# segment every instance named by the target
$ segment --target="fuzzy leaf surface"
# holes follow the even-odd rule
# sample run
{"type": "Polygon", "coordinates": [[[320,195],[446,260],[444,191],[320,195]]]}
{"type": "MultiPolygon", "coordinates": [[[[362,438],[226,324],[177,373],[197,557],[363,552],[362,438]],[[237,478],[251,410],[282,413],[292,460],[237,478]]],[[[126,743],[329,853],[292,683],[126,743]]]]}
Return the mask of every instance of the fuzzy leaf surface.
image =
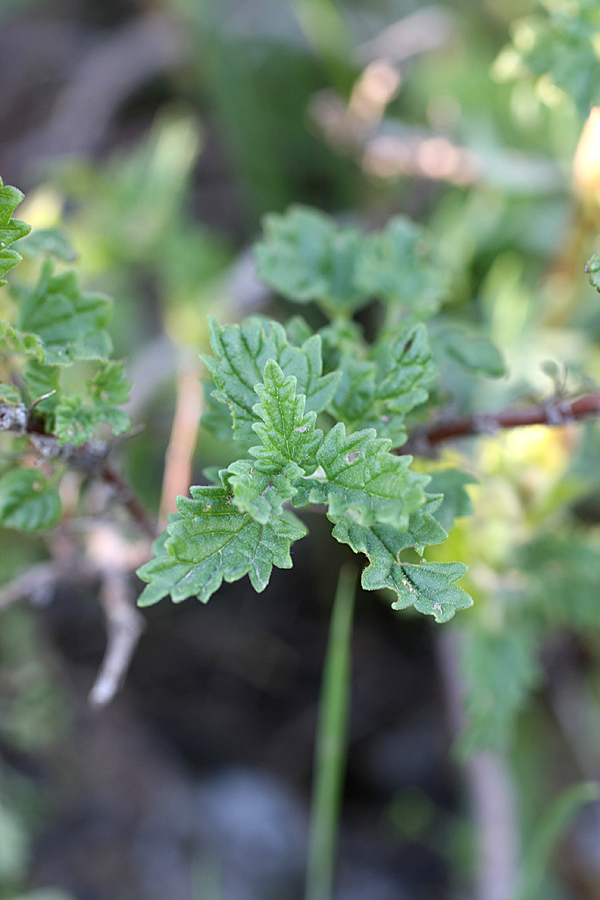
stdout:
{"type": "Polygon", "coordinates": [[[41,473],[32,469],[15,468],[6,473],[0,480],[0,522],[5,526],[28,532],[50,529],[56,525],[60,518],[62,510],[59,494],[55,487],[49,484],[41,473]]]}
{"type": "Polygon", "coordinates": [[[156,557],[142,567],[137,573],[143,580],[149,582],[138,601],[141,606],[151,605],[170,594],[175,603],[194,595],[205,603],[224,581],[233,582],[248,574],[253,587],[260,592],[266,587],[274,565],[280,568],[291,568],[290,545],[306,534],[306,527],[288,511],[262,524],[234,507],[229,489],[225,486],[191,487],[191,499],[178,497],[179,516],[168,527],[169,536],[164,543],[164,554],[156,557]]]}
{"type": "Polygon", "coordinates": [[[364,589],[371,590],[389,588],[398,596],[392,605],[394,609],[402,609],[412,606],[421,613],[433,615],[437,622],[445,622],[452,618],[457,610],[472,606],[472,600],[469,595],[455,584],[466,572],[466,567],[461,563],[443,563],[437,562],[416,564],[403,562],[399,558],[402,550],[412,547],[421,552],[424,546],[441,542],[447,535],[429,513],[419,511],[411,517],[408,530],[403,532],[387,525],[375,524],[368,527],[352,521],[346,517],[339,518],[332,535],[339,541],[347,544],[357,553],[364,553],[371,563],[362,573],[361,582],[364,589]]]}
{"type": "Polygon", "coordinates": [[[280,366],[271,359],[266,362],[264,373],[264,382],[255,385],[255,391],[261,402],[253,406],[253,412],[263,421],[254,423],[252,427],[261,439],[262,447],[252,448],[250,452],[254,455],[263,469],[278,469],[290,462],[294,462],[308,470],[316,468],[315,455],[322,439],[322,432],[315,428],[316,412],[312,411],[305,413],[305,395],[296,393],[297,380],[294,375],[285,376],[280,366]]]}
{"type": "Polygon", "coordinates": [[[425,500],[424,487],[430,479],[410,470],[411,457],[390,454],[390,441],[377,438],[376,431],[370,429],[346,435],[344,424],[338,423],[326,435],[317,453],[317,461],[323,471],[325,480],[305,479],[298,485],[298,492],[293,502],[296,507],[310,503],[328,503],[328,517],[335,522],[347,513],[364,526],[382,522],[397,528],[408,528],[409,517],[425,500]]]}
{"type": "Polygon", "coordinates": [[[12,218],[16,207],[24,200],[24,195],[17,189],[8,185],[4,185],[0,177],[0,285],[7,283],[1,278],[22,259],[20,255],[15,249],[9,249],[11,244],[28,234],[30,230],[30,226],[20,220],[12,218]]]}
{"type": "Polygon", "coordinates": [[[214,319],[210,323],[210,339],[214,357],[204,357],[205,363],[212,374],[217,388],[213,396],[229,406],[233,419],[233,434],[236,439],[249,442],[256,436],[252,426],[257,421],[253,408],[256,403],[255,385],[262,382],[266,363],[270,359],[276,361],[286,377],[292,375],[296,378],[298,394],[303,394],[306,399],[306,411],[318,413],[325,409],[331,401],[339,380],[339,373],[322,374],[321,340],[318,335],[311,336],[299,348],[290,344],[283,327],[278,322],[265,322],[256,318],[250,318],[241,325],[220,326],[214,319]]]}
{"type": "Polygon", "coordinates": [[[356,229],[338,227],[330,217],[316,210],[295,206],[283,215],[269,215],[265,221],[265,239],[254,247],[258,277],[279,293],[300,303],[316,301],[329,313],[339,311],[352,312],[367,304],[372,298],[356,284],[355,271],[364,238],[356,229]]]}
{"type": "Polygon", "coordinates": [[[406,330],[392,341],[381,340],[373,350],[374,360],[360,361],[348,354],[340,363],[341,377],[339,385],[331,405],[332,412],[352,429],[365,428],[375,428],[380,436],[389,439],[393,447],[399,447],[406,441],[407,435],[405,424],[406,415],[414,408],[428,400],[428,388],[437,376],[437,370],[433,363],[425,325],[419,324],[406,330]]]}
{"type": "Polygon", "coordinates": [[[75,273],[71,270],[54,276],[51,262],[47,261],[43,264],[38,283],[33,290],[21,290],[17,293],[21,306],[17,325],[19,329],[36,334],[41,338],[45,353],[45,363],[52,365],[66,365],[75,360],[107,360],[111,350],[111,342],[106,327],[112,311],[112,302],[102,295],[84,293],[80,291],[75,273]]]}

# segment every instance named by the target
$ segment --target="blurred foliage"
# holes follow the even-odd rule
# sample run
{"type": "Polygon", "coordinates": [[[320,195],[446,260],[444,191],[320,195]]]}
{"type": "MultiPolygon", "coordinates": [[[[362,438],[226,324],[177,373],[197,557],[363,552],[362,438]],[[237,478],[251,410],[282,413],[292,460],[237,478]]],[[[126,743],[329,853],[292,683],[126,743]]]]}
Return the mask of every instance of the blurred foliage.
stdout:
{"type": "MultiPolygon", "coordinates": [[[[600,14],[596,0],[557,0],[551,3],[449,2],[415,32],[387,45],[384,30],[421,11],[418,3],[316,0],[232,2],[170,0],[160,4],[183,23],[192,47],[187,60],[169,80],[176,102],[161,103],[149,132],[101,158],[66,161],[32,192],[19,215],[42,230],[54,254],[69,257],[69,245],[54,230],[61,220],[79,257],[83,284],[116,296],[113,336],[118,356],[135,358],[142,345],[165,330],[176,344],[207,350],[207,313],[234,320],[245,312],[233,295],[230,265],[255,235],[259,217],[269,212],[267,231],[281,229],[280,215],[289,203],[314,205],[333,214],[344,226],[348,253],[370,246],[371,260],[362,263],[361,278],[386,284],[384,262],[397,254],[416,264],[405,280],[429,276],[419,263],[429,252],[403,216],[409,214],[432,233],[447,303],[431,334],[442,379],[439,399],[453,414],[494,410],[518,400],[545,401],[557,391],[578,394],[600,379],[600,316],[597,295],[584,277],[584,264],[598,246],[600,227],[600,169],[594,144],[581,141],[582,126],[598,96],[600,14]],[[223,191],[218,210],[202,207],[203,164],[210,152],[220,160],[219,177],[235,188],[223,191]],[[488,335],[503,353],[508,377],[498,356],[488,368],[495,380],[475,381],[467,370],[493,358],[482,337],[466,342],[472,333],[488,335]],[[381,239],[356,237],[393,220],[381,239]]],[[[598,717],[600,656],[597,592],[600,575],[600,428],[594,423],[491,435],[421,465],[428,473],[465,468],[474,478],[467,488],[474,516],[460,518],[447,544],[430,549],[430,560],[464,559],[475,606],[453,626],[461,632],[468,723],[459,745],[464,755],[482,747],[508,755],[515,767],[525,834],[558,791],[554,770],[543,765],[551,740],[571,742],[567,722],[549,716],[562,666],[585,687],[589,714],[598,717]],[[550,651],[575,640],[578,658],[564,665],[550,651]]],[[[146,498],[156,499],[173,397],[163,383],[148,399],[147,431],[124,451],[132,479],[146,498]]],[[[42,744],[57,701],[39,687],[46,678],[41,660],[25,678],[24,700],[2,704],[2,733],[17,744],[34,738],[24,725],[18,703],[32,704],[42,744]]],[[[28,836],[12,806],[1,809],[12,844],[6,878],[13,879],[12,897],[25,870],[28,836]]],[[[305,252],[322,276],[330,264],[317,237],[329,221],[313,213],[314,232],[305,252]]],[[[32,645],[15,610],[3,613],[3,629],[21,643],[24,660],[32,645]]],[[[269,260],[267,239],[259,263],[273,288],[295,275],[284,262],[276,272],[269,260]]],[[[197,453],[198,468],[215,463],[213,439],[203,430],[197,453]]],[[[44,552],[34,541],[14,549],[23,563],[44,552]]],[[[374,361],[350,383],[350,396],[374,376],[374,361]]],[[[2,656],[0,684],[11,684],[14,663],[2,656]]],[[[378,314],[376,305],[358,314],[367,334],[378,314]]],[[[580,741],[598,766],[600,749],[586,733],[580,741]]],[[[14,557],[8,551],[1,562],[3,580],[14,575],[14,557]]],[[[330,333],[330,353],[343,352],[342,329],[330,333]]],[[[314,300],[314,285],[295,285],[302,300],[314,300]]],[[[34,256],[41,231],[21,243],[34,256]]],[[[306,305],[316,329],[323,324],[319,310],[306,305]]],[[[7,3],[0,10],[4,22],[20,4],[7,3]]],[[[301,344],[310,334],[294,335],[289,324],[290,342],[301,344]]],[[[594,257],[589,273],[596,285],[598,260],[594,257]]],[[[458,516],[468,510],[461,493],[458,516]]]]}

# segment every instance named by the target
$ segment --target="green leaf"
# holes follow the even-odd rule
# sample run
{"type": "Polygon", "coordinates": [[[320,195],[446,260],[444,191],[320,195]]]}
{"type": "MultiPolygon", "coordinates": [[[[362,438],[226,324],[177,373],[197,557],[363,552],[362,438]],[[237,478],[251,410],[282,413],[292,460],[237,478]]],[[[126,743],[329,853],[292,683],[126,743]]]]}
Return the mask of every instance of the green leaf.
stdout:
{"type": "Polygon", "coordinates": [[[191,487],[191,499],[178,497],[178,507],[180,514],[168,527],[169,536],[164,544],[164,554],[151,560],[137,572],[141,579],[149,583],[138,601],[141,606],[152,605],[170,593],[174,603],[195,595],[205,603],[224,581],[233,582],[248,574],[255,590],[262,591],[268,583],[273,565],[282,568],[290,568],[292,564],[289,551],[292,542],[306,535],[306,528],[292,513],[285,512],[264,524],[237,510],[232,502],[232,495],[226,486],[191,487]]]}
{"type": "Polygon", "coordinates": [[[119,362],[108,362],[102,366],[94,377],[87,385],[90,396],[96,398],[99,403],[121,405],[128,402],[131,383],[124,375],[124,364],[119,362]]]}
{"type": "Polygon", "coordinates": [[[420,475],[410,470],[411,457],[390,454],[390,441],[377,438],[376,431],[370,429],[346,435],[344,425],[338,422],[325,437],[317,454],[317,461],[323,471],[325,479],[304,479],[298,484],[293,503],[296,507],[310,503],[328,503],[328,517],[336,523],[345,513],[363,525],[382,523],[398,528],[408,528],[409,515],[425,502],[424,486],[430,481],[428,476],[420,475]]]}
{"type": "Polygon", "coordinates": [[[21,305],[18,323],[20,329],[36,334],[41,338],[45,353],[45,362],[54,365],[65,365],[74,360],[107,360],[111,350],[110,337],[105,329],[111,314],[112,302],[102,295],[82,293],[79,288],[76,275],[72,270],[54,276],[51,262],[47,261],[43,264],[38,283],[32,291],[21,289],[16,293],[21,305]]]}
{"type": "Polygon", "coordinates": [[[428,387],[436,377],[437,371],[433,363],[425,326],[420,324],[407,329],[391,341],[385,334],[373,349],[374,360],[362,361],[349,354],[345,355],[339,365],[341,373],[340,383],[331,405],[331,411],[352,429],[375,428],[380,436],[388,438],[393,447],[401,446],[407,439],[405,424],[406,414],[428,399],[428,387]]]}
{"type": "Polygon", "coordinates": [[[459,470],[448,469],[443,471],[431,473],[428,488],[429,493],[435,495],[444,495],[441,503],[434,513],[435,518],[446,531],[450,531],[456,518],[472,514],[472,505],[470,497],[465,489],[466,485],[478,483],[475,478],[459,470]]]}
{"type": "MultiPolygon", "coordinates": [[[[0,177],[0,279],[15,265],[22,259],[18,251],[7,249],[11,244],[23,237],[30,231],[30,226],[20,220],[12,218],[15,209],[25,197],[18,189],[4,184],[0,177]]],[[[0,285],[6,284],[5,280],[0,280],[0,285]]]]}
{"type": "Polygon", "coordinates": [[[585,270],[588,274],[590,284],[598,291],[600,291],[600,252],[595,252],[585,265],[585,270]]]}
{"type": "Polygon", "coordinates": [[[265,218],[265,239],[254,246],[258,277],[275,290],[290,299],[302,303],[316,301],[330,314],[354,312],[372,300],[370,294],[355,284],[355,271],[364,238],[356,229],[338,227],[330,217],[315,210],[295,205],[285,215],[270,215],[265,218]]]}
{"type": "Polygon", "coordinates": [[[318,335],[311,336],[299,347],[292,346],[288,341],[284,328],[278,323],[249,318],[241,325],[220,326],[215,320],[210,320],[210,333],[211,345],[215,358],[204,356],[204,361],[213,376],[217,389],[213,395],[220,401],[228,405],[232,413],[234,436],[237,440],[248,442],[254,438],[253,423],[257,420],[253,408],[256,402],[255,385],[262,382],[265,365],[269,359],[277,362],[285,376],[295,376],[297,383],[297,393],[305,395],[307,412],[320,412],[328,406],[336,389],[339,378],[337,372],[322,376],[321,340],[318,335]]]}
{"type": "Polygon", "coordinates": [[[339,362],[339,370],[341,374],[338,387],[331,403],[331,410],[334,416],[352,429],[367,418],[374,405],[375,399],[375,380],[377,372],[377,366],[375,362],[357,359],[355,355],[347,355],[339,362]]]}
{"type": "Polygon", "coordinates": [[[54,432],[59,444],[71,443],[78,446],[92,439],[95,432],[102,422],[108,424],[115,435],[121,434],[130,428],[131,422],[129,415],[124,411],[100,400],[93,400],[91,404],[77,395],[68,395],[60,397],[55,409],[54,432]]]}
{"type": "Polygon", "coordinates": [[[0,402],[12,405],[20,405],[23,401],[20,391],[12,385],[4,383],[0,383],[0,402]]]}
{"type": "Polygon", "coordinates": [[[429,515],[412,516],[408,531],[402,532],[387,525],[375,524],[369,527],[353,522],[347,517],[340,518],[333,531],[333,536],[339,541],[347,544],[356,552],[364,553],[370,560],[369,566],[363,571],[361,581],[363,588],[370,590],[389,588],[397,594],[397,600],[391,605],[396,609],[402,609],[412,606],[421,613],[433,615],[437,622],[445,622],[452,618],[457,610],[472,606],[472,600],[469,595],[455,584],[466,572],[466,567],[461,563],[441,563],[437,562],[416,564],[401,562],[399,556],[401,551],[411,546],[418,550],[426,543],[442,541],[446,533],[433,527],[429,515]],[[439,540],[431,541],[437,533],[439,540]]]}
{"type": "Polygon", "coordinates": [[[77,253],[71,245],[62,229],[58,228],[51,229],[37,229],[20,240],[18,248],[22,254],[32,259],[39,259],[45,256],[52,256],[64,262],[74,262],[77,258],[77,253]]]}
{"type": "Polygon", "coordinates": [[[440,263],[434,260],[422,228],[405,217],[396,217],[390,221],[383,232],[362,240],[362,251],[357,263],[356,281],[358,289],[369,298],[376,297],[391,305],[399,305],[410,318],[423,319],[436,312],[445,296],[447,288],[447,277],[440,263]]]}
{"type": "Polygon", "coordinates": [[[492,342],[480,337],[473,337],[461,332],[444,328],[440,334],[438,343],[448,356],[457,362],[464,368],[473,373],[485,375],[492,378],[500,378],[506,374],[506,367],[502,355],[492,342]]]}
{"type": "Polygon", "coordinates": [[[54,392],[54,394],[36,405],[36,413],[51,414],[58,403],[60,378],[61,369],[56,366],[50,366],[35,359],[29,359],[23,371],[23,378],[26,384],[30,403],[37,401],[42,396],[54,392]]]}
{"type": "Polygon", "coordinates": [[[584,0],[559,0],[552,4],[547,4],[548,16],[529,16],[519,21],[514,29],[514,48],[521,60],[533,74],[550,80],[559,88],[572,98],[581,116],[587,117],[591,107],[600,104],[600,60],[597,48],[600,35],[600,15],[597,3],[589,3],[584,0]]]}
{"type": "Polygon", "coordinates": [[[275,360],[268,360],[265,366],[264,383],[255,385],[255,391],[262,401],[253,407],[255,415],[261,418],[263,422],[255,422],[252,427],[263,443],[249,450],[256,460],[240,460],[231,464],[224,475],[233,492],[233,500],[238,510],[250,513],[257,521],[266,524],[272,516],[281,514],[283,501],[292,498],[297,490],[292,483],[317,467],[315,453],[322,439],[322,432],[315,429],[316,412],[304,413],[305,396],[296,394],[296,380],[294,376],[285,377],[275,360]]]}
{"type": "Polygon", "coordinates": [[[305,472],[293,462],[278,472],[266,472],[258,468],[255,460],[242,459],[233,463],[222,473],[223,479],[232,489],[234,506],[241,512],[247,513],[260,523],[267,524],[273,516],[281,516],[284,502],[292,498],[296,493],[297,489],[294,484],[305,472]]]}
{"type": "Polygon", "coordinates": [[[33,334],[22,333],[6,322],[0,321],[0,349],[4,350],[12,354],[20,354],[34,359],[43,362],[45,356],[43,347],[39,338],[33,334]]]}
{"type": "Polygon", "coordinates": [[[261,439],[262,447],[251,448],[250,452],[256,457],[262,469],[278,469],[293,461],[311,472],[316,467],[315,454],[323,436],[321,430],[315,430],[316,411],[305,412],[305,395],[296,393],[297,378],[292,375],[286,377],[281,368],[274,360],[270,359],[266,363],[264,371],[264,383],[255,385],[255,391],[261,402],[253,406],[254,413],[261,418],[263,422],[255,422],[252,427],[261,439]]]}
{"type": "Polygon", "coordinates": [[[28,532],[50,529],[56,525],[62,513],[60,497],[55,487],[49,484],[41,473],[32,469],[23,469],[17,468],[6,473],[0,480],[0,522],[5,526],[28,532]]]}

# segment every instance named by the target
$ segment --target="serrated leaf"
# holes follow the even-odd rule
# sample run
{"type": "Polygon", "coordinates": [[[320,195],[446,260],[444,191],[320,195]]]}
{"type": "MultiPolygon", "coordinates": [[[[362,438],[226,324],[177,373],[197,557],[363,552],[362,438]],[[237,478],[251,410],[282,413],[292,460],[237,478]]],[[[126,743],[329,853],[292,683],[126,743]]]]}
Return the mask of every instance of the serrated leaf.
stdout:
{"type": "Polygon", "coordinates": [[[265,365],[269,359],[276,361],[286,376],[295,376],[297,383],[297,393],[305,395],[307,412],[320,412],[328,406],[336,389],[339,378],[337,372],[322,376],[321,338],[314,334],[299,347],[292,346],[288,340],[283,326],[276,322],[266,322],[251,317],[241,325],[220,326],[215,320],[210,320],[210,338],[214,357],[204,357],[205,363],[212,373],[217,389],[213,394],[217,399],[229,406],[233,419],[234,438],[247,442],[254,438],[255,433],[251,427],[257,419],[252,407],[256,404],[255,385],[262,382],[265,365]]]}
{"type": "Polygon", "coordinates": [[[315,429],[316,412],[304,413],[305,397],[296,393],[296,380],[294,376],[285,377],[281,369],[273,359],[266,362],[263,383],[255,385],[255,391],[261,401],[253,407],[254,414],[263,420],[251,426],[262,441],[262,445],[249,448],[254,460],[237,460],[222,475],[233,491],[233,502],[240,511],[248,512],[259,522],[266,524],[272,516],[281,515],[283,502],[293,497],[296,491],[292,483],[317,467],[315,455],[322,438],[322,432],[315,429]]]}
{"type": "Polygon", "coordinates": [[[17,469],[7,472],[0,480],[0,522],[5,526],[28,532],[50,529],[56,525],[62,513],[60,497],[55,487],[49,484],[40,472],[30,469],[17,469]]]}
{"type": "Polygon", "coordinates": [[[54,433],[61,445],[69,443],[79,446],[85,442],[92,440],[95,432],[102,423],[109,425],[114,435],[120,434],[130,429],[131,421],[129,415],[124,411],[100,400],[94,400],[90,403],[76,395],[61,396],[54,411],[54,433]]]}
{"type": "Polygon", "coordinates": [[[292,461],[310,471],[317,467],[314,458],[323,436],[321,431],[315,428],[316,412],[312,411],[305,413],[305,395],[296,392],[297,381],[294,375],[285,376],[280,366],[271,358],[265,365],[263,382],[255,385],[255,391],[261,402],[253,406],[253,411],[263,422],[255,422],[252,427],[262,442],[262,446],[250,449],[263,470],[278,470],[292,461]]]}
{"type": "Polygon", "coordinates": [[[238,511],[250,514],[255,520],[263,524],[268,523],[273,516],[281,516],[284,502],[292,498],[297,491],[294,482],[304,474],[304,470],[294,463],[289,464],[278,472],[266,472],[258,468],[255,460],[242,459],[231,464],[223,474],[223,479],[230,487],[233,493],[233,501],[238,511]]]}
{"type": "Polygon", "coordinates": [[[105,329],[111,314],[112,304],[108,298],[98,294],[82,293],[79,288],[76,275],[72,270],[54,276],[51,262],[47,261],[43,264],[38,283],[34,289],[29,291],[20,289],[17,293],[21,306],[17,325],[20,329],[36,334],[41,338],[45,353],[45,363],[53,365],[65,365],[75,360],[107,360],[111,350],[110,337],[105,329]]]}
{"type": "Polygon", "coordinates": [[[42,363],[45,357],[43,347],[39,338],[35,335],[21,332],[6,322],[0,320],[0,349],[5,350],[12,354],[20,354],[34,359],[42,363]]]}
{"type": "Polygon", "coordinates": [[[316,210],[294,205],[285,215],[270,215],[265,218],[265,238],[254,247],[258,277],[275,290],[290,299],[303,303],[316,301],[328,312],[353,312],[366,305],[372,297],[356,285],[355,271],[364,238],[356,229],[339,227],[330,217],[316,210]]]}
{"type": "Polygon", "coordinates": [[[445,294],[447,278],[440,264],[433,260],[424,235],[423,229],[405,217],[396,217],[390,221],[384,231],[363,240],[363,248],[357,263],[356,283],[359,289],[368,297],[376,297],[390,304],[400,305],[408,316],[414,319],[422,319],[436,312],[445,294]]]}
{"type": "Polygon", "coordinates": [[[31,259],[39,259],[45,256],[52,256],[64,262],[74,262],[77,258],[77,254],[63,230],[58,228],[50,229],[37,229],[19,241],[18,251],[31,259]]]}
{"type": "Polygon", "coordinates": [[[124,376],[124,364],[119,362],[109,362],[102,366],[91,381],[87,383],[88,393],[98,401],[105,404],[121,405],[128,402],[132,382],[124,376]]]}
{"type": "Polygon", "coordinates": [[[346,435],[344,425],[339,422],[325,437],[317,453],[317,461],[324,473],[325,480],[303,479],[297,486],[297,493],[292,502],[296,507],[310,503],[328,503],[328,517],[334,522],[347,513],[363,525],[383,523],[399,528],[408,528],[409,517],[425,500],[424,488],[430,477],[417,474],[409,469],[412,457],[390,454],[390,441],[377,438],[376,432],[371,429],[346,435]]]}
{"type": "Polygon", "coordinates": [[[289,551],[292,542],[306,535],[306,527],[288,511],[270,521],[264,525],[233,507],[231,494],[226,487],[191,487],[191,499],[178,497],[179,515],[168,527],[169,536],[164,545],[166,553],[150,561],[139,570],[138,574],[142,580],[149,582],[138,602],[141,606],[152,605],[170,593],[174,603],[195,595],[205,603],[224,581],[233,582],[248,574],[255,590],[262,591],[268,583],[273,566],[289,569],[292,564],[289,551]]]}
{"type": "Polygon", "coordinates": [[[24,198],[23,194],[17,189],[8,185],[4,185],[0,177],[0,286],[6,283],[2,278],[7,272],[11,268],[21,260],[21,256],[17,251],[9,249],[10,245],[30,232],[30,226],[20,220],[12,218],[14,211],[24,198]]]}
{"type": "Polygon", "coordinates": [[[408,412],[428,399],[428,388],[437,375],[437,369],[433,363],[425,326],[421,324],[409,328],[392,340],[382,338],[373,350],[374,360],[361,361],[347,354],[339,364],[341,375],[340,383],[331,405],[331,411],[352,429],[375,428],[380,436],[390,439],[393,447],[401,446],[407,438],[405,419],[408,412]]]}
{"type": "Polygon", "coordinates": [[[431,539],[431,523],[424,515],[421,521],[417,516],[410,523],[408,531],[402,532],[387,525],[376,524],[369,527],[353,522],[346,517],[340,518],[333,531],[333,536],[339,541],[347,544],[356,552],[364,553],[370,559],[370,564],[362,573],[361,582],[364,589],[371,590],[389,588],[397,594],[397,600],[392,604],[394,609],[403,609],[412,606],[420,612],[434,616],[437,622],[445,622],[452,618],[457,610],[472,606],[472,600],[469,595],[455,584],[466,572],[466,567],[461,563],[424,563],[417,565],[400,561],[399,554],[410,545],[418,549],[431,539]]]}

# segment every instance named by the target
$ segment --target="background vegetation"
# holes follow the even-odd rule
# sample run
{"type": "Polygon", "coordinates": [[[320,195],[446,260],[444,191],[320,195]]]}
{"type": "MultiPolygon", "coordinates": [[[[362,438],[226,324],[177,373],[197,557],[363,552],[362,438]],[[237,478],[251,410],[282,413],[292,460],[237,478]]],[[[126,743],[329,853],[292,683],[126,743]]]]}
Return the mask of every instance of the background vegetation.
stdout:
{"type": "MultiPolygon", "coordinates": [[[[0,174],[28,195],[17,215],[40,230],[64,225],[66,263],[75,249],[82,284],[115,297],[112,338],[133,385],[129,411],[140,432],[118,443],[110,456],[152,514],[166,516],[191,462],[192,484],[221,459],[214,437],[192,425],[198,418],[199,353],[208,350],[207,314],[232,322],[253,311],[284,318],[292,313],[255,280],[249,248],[265,215],[302,201],[370,233],[401,212],[428,227],[449,295],[437,328],[447,419],[590,393],[600,376],[598,296],[584,276],[584,263],[598,247],[600,210],[598,13],[594,2],[516,3],[461,0],[428,7],[402,0],[163,0],[156,2],[3,1],[0,5],[0,174]],[[490,336],[503,353],[508,374],[467,351],[463,336],[477,330],[490,336]]],[[[0,618],[0,898],[40,900],[154,900],[283,900],[302,896],[308,802],[319,686],[330,608],[345,549],[329,541],[327,523],[312,515],[310,540],[297,545],[293,573],[279,572],[258,598],[245,581],[224,586],[208,606],[160,604],[144,613],[145,628],[122,692],[102,711],[88,707],[104,653],[108,560],[140,537],[111,494],[75,475],[60,486],[67,517],[59,529],[36,538],[2,531],[0,618]]],[[[600,806],[592,801],[600,767],[599,517],[598,426],[594,421],[514,429],[441,445],[439,466],[455,465],[472,473],[473,516],[461,518],[437,558],[464,560],[475,605],[444,626],[389,608],[388,599],[358,592],[353,642],[351,718],[337,888],[339,900],[478,896],[482,900],[595,897],[600,894],[600,806]]],[[[126,558],[120,567],[132,598],[141,588],[128,574],[142,560],[126,558]]],[[[40,263],[32,257],[19,266],[13,281],[34,276],[40,263]]]]}

